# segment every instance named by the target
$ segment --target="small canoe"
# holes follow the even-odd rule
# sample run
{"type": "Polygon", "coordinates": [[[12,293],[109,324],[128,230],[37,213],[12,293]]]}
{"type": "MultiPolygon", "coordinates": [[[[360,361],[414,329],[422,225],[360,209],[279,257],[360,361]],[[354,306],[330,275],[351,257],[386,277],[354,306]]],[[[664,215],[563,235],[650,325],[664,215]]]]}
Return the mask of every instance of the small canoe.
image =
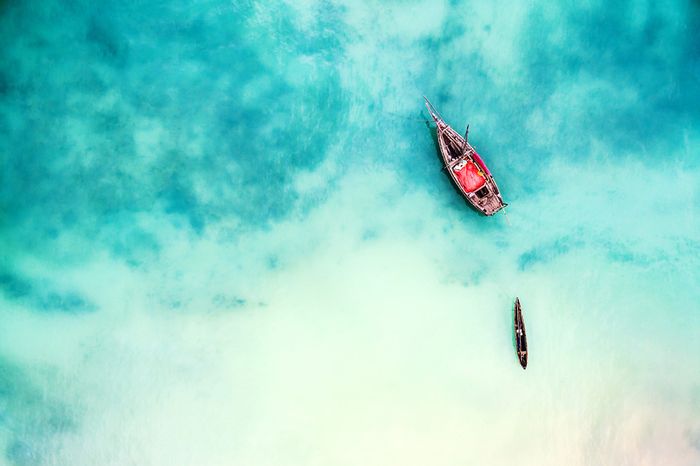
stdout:
{"type": "Polygon", "coordinates": [[[464,138],[447,124],[430,102],[424,96],[426,105],[430,114],[437,126],[437,136],[439,148],[446,169],[455,185],[468,202],[485,215],[490,216],[507,206],[504,202],[494,179],[486,165],[474,148],[468,142],[468,128],[464,138]]]}
{"type": "Polygon", "coordinates": [[[520,302],[516,296],[514,307],[514,329],[515,335],[516,351],[520,364],[526,370],[528,357],[527,342],[524,322],[523,320],[520,302]]]}

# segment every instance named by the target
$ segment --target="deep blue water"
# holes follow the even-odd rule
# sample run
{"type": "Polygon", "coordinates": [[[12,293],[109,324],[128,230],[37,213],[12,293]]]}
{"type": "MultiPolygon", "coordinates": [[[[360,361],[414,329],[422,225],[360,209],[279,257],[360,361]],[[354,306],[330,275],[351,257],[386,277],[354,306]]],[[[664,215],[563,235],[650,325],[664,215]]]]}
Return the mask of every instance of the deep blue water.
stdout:
{"type": "Polygon", "coordinates": [[[0,244],[0,464],[23,465],[442,464],[700,464],[700,189],[700,5],[693,1],[643,2],[480,2],[238,1],[63,1],[0,1],[0,244]],[[509,206],[507,216],[481,217],[466,205],[443,174],[422,104],[425,94],[460,132],[470,123],[470,140],[487,162],[509,206]],[[523,303],[531,353],[527,372],[518,367],[512,344],[511,304],[516,295],[523,303]]]}

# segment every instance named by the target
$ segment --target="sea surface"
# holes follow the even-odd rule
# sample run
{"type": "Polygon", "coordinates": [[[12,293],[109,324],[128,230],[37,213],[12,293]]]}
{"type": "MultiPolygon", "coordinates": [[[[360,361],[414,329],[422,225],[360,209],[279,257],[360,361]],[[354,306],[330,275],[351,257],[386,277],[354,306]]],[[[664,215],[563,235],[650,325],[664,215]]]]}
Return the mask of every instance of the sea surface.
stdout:
{"type": "Polygon", "coordinates": [[[696,1],[547,1],[171,0],[3,0],[0,9],[0,466],[214,466],[699,465],[700,456],[700,4],[696,1]],[[485,218],[466,205],[443,172],[421,97],[425,94],[460,133],[470,123],[470,140],[490,167],[509,206],[504,214],[485,218]],[[520,368],[514,350],[511,306],[516,295],[522,301],[531,355],[527,371],[520,368]]]}

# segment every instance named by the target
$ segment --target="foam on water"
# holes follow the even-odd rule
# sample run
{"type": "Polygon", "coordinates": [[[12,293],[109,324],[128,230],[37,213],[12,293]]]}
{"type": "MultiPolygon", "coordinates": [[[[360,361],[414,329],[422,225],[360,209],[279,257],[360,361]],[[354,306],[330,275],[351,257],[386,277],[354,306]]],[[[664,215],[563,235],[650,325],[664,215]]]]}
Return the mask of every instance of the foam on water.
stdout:
{"type": "Polygon", "coordinates": [[[5,38],[0,71],[2,182],[0,186],[0,448],[7,465],[453,464],[696,464],[700,462],[699,279],[700,87],[700,11],[688,2],[587,2],[579,5],[425,2],[210,2],[6,2],[0,6],[0,34],[5,38]],[[456,127],[471,122],[471,140],[485,158],[511,206],[506,217],[482,218],[466,206],[441,172],[433,139],[420,114],[424,93],[456,127]],[[531,353],[527,372],[519,368],[512,343],[512,299],[518,294],[523,303],[531,353]]]}

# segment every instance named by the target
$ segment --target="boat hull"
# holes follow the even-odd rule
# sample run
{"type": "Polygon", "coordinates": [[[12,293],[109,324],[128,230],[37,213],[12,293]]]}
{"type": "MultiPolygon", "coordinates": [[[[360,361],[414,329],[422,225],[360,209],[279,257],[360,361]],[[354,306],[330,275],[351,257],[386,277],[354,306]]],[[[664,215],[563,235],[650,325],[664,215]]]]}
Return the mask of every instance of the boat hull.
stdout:
{"type": "Polygon", "coordinates": [[[487,166],[473,147],[459,134],[444,121],[426,99],[426,105],[437,127],[436,130],[438,146],[445,169],[448,173],[453,183],[467,201],[478,211],[487,216],[493,215],[507,205],[503,200],[497,185],[487,166]]]}
{"type": "Polygon", "coordinates": [[[528,361],[528,356],[527,341],[524,322],[522,315],[522,312],[520,302],[517,297],[514,306],[514,328],[516,348],[516,354],[520,364],[523,369],[526,369],[528,361]]]}

